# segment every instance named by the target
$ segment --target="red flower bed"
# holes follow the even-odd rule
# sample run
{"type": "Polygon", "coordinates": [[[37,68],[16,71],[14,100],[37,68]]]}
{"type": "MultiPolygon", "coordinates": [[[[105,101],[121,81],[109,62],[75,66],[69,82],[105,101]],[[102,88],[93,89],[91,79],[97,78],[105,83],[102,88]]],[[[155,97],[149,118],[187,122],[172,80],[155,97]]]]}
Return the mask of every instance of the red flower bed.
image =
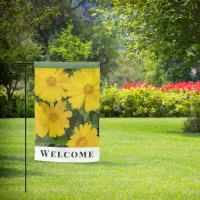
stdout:
{"type": "Polygon", "coordinates": [[[139,88],[153,88],[157,89],[157,87],[150,84],[142,83],[143,82],[138,82],[136,83],[128,83],[122,86],[122,89],[139,88]]]}
{"type": "Polygon", "coordinates": [[[140,88],[150,88],[161,89],[163,91],[183,91],[185,92],[190,91],[194,91],[200,93],[200,81],[196,81],[198,82],[180,82],[176,83],[166,84],[163,85],[159,88],[150,84],[142,83],[143,82],[132,83],[128,83],[122,86],[122,89],[140,88]]]}
{"type": "Polygon", "coordinates": [[[169,84],[165,84],[161,87],[162,91],[168,91],[173,90],[178,91],[182,90],[180,91],[191,91],[200,92],[200,81],[196,81],[198,82],[181,82],[169,84]]]}

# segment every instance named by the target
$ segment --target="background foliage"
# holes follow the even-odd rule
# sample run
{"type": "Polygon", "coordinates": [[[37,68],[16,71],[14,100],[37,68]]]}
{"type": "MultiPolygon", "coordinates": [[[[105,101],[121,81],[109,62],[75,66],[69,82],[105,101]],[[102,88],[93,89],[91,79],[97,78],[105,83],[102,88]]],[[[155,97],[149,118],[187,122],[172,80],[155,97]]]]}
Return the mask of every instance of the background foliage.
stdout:
{"type": "Polygon", "coordinates": [[[138,87],[130,89],[106,88],[102,88],[101,105],[100,112],[102,117],[184,117],[195,116],[194,111],[198,102],[200,98],[200,95],[194,91],[190,91],[186,92],[182,91],[178,92],[172,92],[163,91],[160,89],[156,89],[153,87],[138,87]]]}
{"type": "Polygon", "coordinates": [[[71,0],[63,1],[57,1],[51,0],[47,1],[21,0],[17,1],[11,0],[0,2],[0,26],[1,30],[0,37],[0,80],[1,90],[6,91],[8,101],[11,102],[15,91],[17,88],[18,84],[23,78],[23,69],[19,75],[12,75],[9,71],[9,66],[12,62],[41,61],[90,61],[96,54],[107,52],[111,61],[103,67],[101,72],[104,79],[106,76],[108,71],[112,68],[117,66],[116,59],[117,57],[118,41],[106,34],[100,31],[102,27],[101,21],[96,18],[91,16],[89,10],[77,9],[73,9],[71,0]]]}

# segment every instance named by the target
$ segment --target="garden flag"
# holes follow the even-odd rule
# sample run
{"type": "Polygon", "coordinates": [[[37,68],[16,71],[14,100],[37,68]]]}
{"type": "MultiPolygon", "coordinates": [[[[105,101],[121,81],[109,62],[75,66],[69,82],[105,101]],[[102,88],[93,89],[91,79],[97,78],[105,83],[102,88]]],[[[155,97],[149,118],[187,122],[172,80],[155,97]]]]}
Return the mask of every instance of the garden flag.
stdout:
{"type": "Polygon", "coordinates": [[[74,62],[70,63],[54,62],[35,62],[35,132],[36,136],[35,147],[35,160],[59,162],[92,162],[99,161],[99,121],[100,77],[100,70],[98,62],[74,62]]]}

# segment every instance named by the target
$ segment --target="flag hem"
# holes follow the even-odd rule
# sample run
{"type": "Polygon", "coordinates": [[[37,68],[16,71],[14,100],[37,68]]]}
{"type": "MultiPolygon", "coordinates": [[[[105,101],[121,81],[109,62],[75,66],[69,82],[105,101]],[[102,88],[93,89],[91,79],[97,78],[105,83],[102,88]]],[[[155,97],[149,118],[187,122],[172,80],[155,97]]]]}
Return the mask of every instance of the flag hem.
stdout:
{"type": "Polygon", "coordinates": [[[37,68],[56,68],[73,69],[90,68],[99,68],[100,64],[99,62],[34,62],[34,67],[37,68]]]}

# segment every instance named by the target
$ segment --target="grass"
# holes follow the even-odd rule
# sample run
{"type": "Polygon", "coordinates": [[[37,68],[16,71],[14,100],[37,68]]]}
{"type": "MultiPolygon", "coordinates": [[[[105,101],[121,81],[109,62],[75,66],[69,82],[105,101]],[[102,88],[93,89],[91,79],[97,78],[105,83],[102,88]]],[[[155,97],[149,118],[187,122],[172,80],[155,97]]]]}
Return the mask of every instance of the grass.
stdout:
{"type": "Polygon", "coordinates": [[[0,119],[1,148],[0,193],[0,199],[43,199],[67,199],[80,200],[100,199],[104,200],[121,199],[125,200],[134,199],[166,199],[195,200],[200,199],[200,135],[196,134],[187,134],[182,132],[184,119],[177,118],[153,119],[128,119],[100,119],[101,149],[101,160],[97,163],[80,164],[66,163],[54,163],[34,161],[34,119],[28,119],[28,162],[27,193],[24,193],[24,152],[23,119],[0,119]]]}

